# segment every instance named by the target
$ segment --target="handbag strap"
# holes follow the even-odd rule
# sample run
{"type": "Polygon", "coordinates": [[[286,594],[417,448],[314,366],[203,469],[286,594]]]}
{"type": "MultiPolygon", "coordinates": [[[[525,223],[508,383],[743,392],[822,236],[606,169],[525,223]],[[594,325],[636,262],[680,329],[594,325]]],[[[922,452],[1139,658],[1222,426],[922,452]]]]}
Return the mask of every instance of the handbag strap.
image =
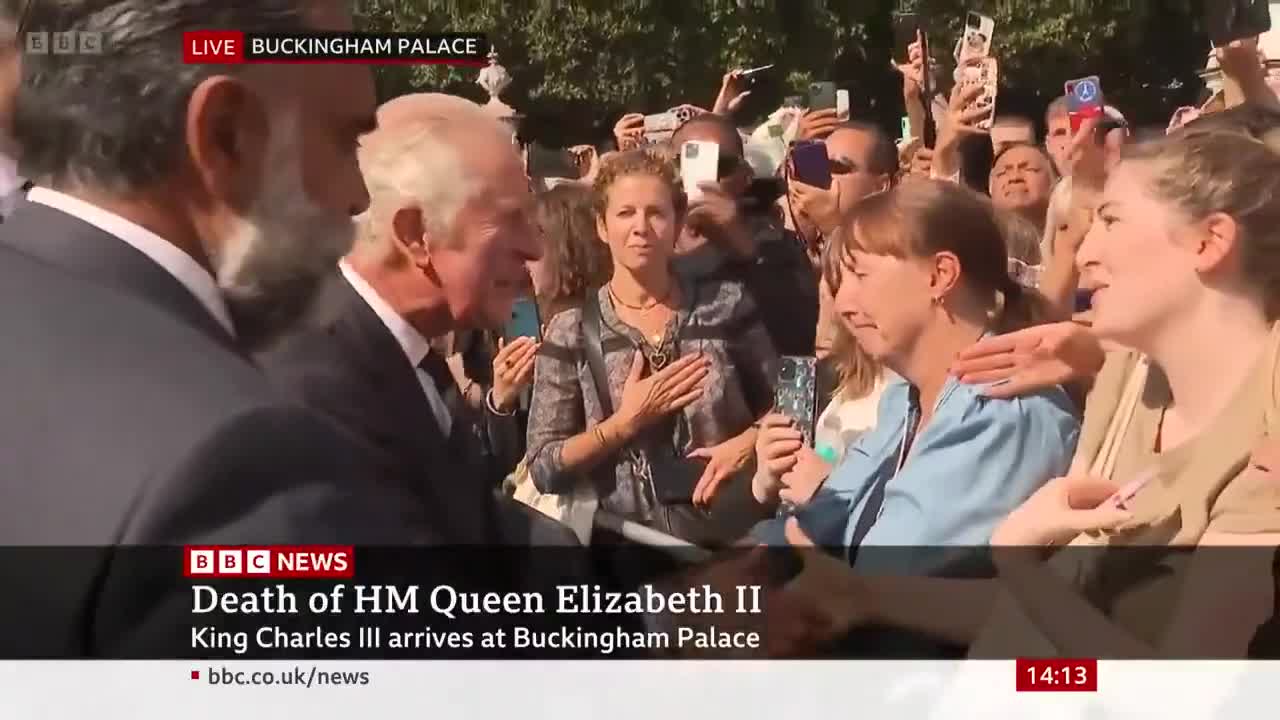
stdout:
{"type": "Polygon", "coordinates": [[[582,328],[584,335],[584,352],[589,372],[592,378],[604,418],[613,415],[613,408],[610,393],[601,337],[602,319],[598,293],[588,293],[582,312],[582,328]]]}

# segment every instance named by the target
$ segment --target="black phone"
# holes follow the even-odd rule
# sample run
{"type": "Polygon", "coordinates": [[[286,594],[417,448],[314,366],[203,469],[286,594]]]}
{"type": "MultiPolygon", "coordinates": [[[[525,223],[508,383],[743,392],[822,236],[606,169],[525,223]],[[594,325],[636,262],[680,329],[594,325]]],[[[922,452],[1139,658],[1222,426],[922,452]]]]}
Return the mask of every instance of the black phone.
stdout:
{"type": "Polygon", "coordinates": [[[829,160],[824,142],[817,140],[796,142],[791,153],[795,179],[808,185],[830,190],[832,179],[829,160]]]}
{"type": "Polygon", "coordinates": [[[1266,0],[1205,0],[1205,26],[1211,40],[1215,47],[1223,47],[1234,41],[1259,36],[1271,30],[1270,3],[1266,0]]]}
{"type": "Polygon", "coordinates": [[[575,158],[568,150],[560,149],[549,149],[536,144],[530,144],[528,148],[528,155],[527,174],[534,178],[564,178],[575,179],[579,177],[579,171],[575,158]]]}
{"type": "Polygon", "coordinates": [[[892,17],[893,22],[894,44],[895,59],[900,63],[909,63],[909,48],[912,43],[916,42],[917,36],[923,28],[920,23],[920,17],[916,13],[900,12],[895,12],[892,17]]]}
{"type": "Polygon", "coordinates": [[[825,81],[815,82],[810,84],[808,97],[810,110],[815,110],[836,109],[837,105],[836,94],[836,87],[834,82],[825,81]]]}
{"type": "Polygon", "coordinates": [[[503,337],[505,341],[510,342],[521,337],[530,337],[536,341],[541,339],[541,322],[536,302],[532,297],[524,296],[516,299],[512,306],[511,316],[503,329],[503,337]]]}

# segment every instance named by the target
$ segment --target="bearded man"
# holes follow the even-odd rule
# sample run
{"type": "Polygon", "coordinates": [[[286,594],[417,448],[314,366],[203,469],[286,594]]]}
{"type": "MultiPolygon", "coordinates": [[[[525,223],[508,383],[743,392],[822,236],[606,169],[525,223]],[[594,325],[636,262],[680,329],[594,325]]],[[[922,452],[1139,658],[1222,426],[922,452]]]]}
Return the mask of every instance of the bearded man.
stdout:
{"type": "MultiPolygon", "coordinates": [[[[309,303],[316,284],[352,246],[352,216],[364,211],[369,201],[356,156],[358,139],[375,126],[376,97],[369,69],[354,65],[236,66],[183,64],[182,32],[216,28],[285,33],[351,30],[348,3],[333,0],[67,0],[27,3],[26,31],[101,33],[101,54],[29,54],[25,58],[12,127],[26,173],[36,184],[27,201],[0,229],[0,335],[6,342],[0,369],[0,453],[7,473],[0,487],[0,545],[403,544],[438,541],[430,522],[393,487],[381,482],[366,449],[332,422],[282,398],[249,359],[250,351],[289,325],[309,303]]],[[[15,610],[0,649],[4,657],[188,656],[191,590],[172,561],[148,564],[139,555],[113,550],[83,555],[83,563],[0,563],[0,582],[15,610]]]]}

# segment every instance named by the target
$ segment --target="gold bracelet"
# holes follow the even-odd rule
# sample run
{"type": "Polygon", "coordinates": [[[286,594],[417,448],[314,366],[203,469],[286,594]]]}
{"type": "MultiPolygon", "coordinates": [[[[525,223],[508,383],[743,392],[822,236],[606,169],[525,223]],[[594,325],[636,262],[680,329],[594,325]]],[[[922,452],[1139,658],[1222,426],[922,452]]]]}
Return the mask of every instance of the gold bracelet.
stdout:
{"type": "Polygon", "coordinates": [[[609,449],[609,445],[601,428],[597,425],[593,430],[593,433],[603,449],[609,449]]]}

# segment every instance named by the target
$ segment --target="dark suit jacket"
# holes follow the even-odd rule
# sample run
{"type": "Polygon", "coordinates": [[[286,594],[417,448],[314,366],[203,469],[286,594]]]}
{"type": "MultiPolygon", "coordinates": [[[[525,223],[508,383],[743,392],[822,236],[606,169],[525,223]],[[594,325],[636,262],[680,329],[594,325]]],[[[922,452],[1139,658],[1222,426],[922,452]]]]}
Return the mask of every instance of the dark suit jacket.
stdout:
{"type": "Polygon", "coordinates": [[[156,568],[112,547],[122,545],[325,543],[350,544],[407,544],[437,540],[426,517],[392,485],[378,483],[365,451],[332,422],[278,396],[263,375],[237,350],[235,342],[178,281],[134,248],[78,219],[38,203],[27,203],[0,227],[0,393],[0,451],[5,477],[0,486],[0,545],[109,545],[74,567],[35,562],[0,564],[0,618],[8,627],[0,631],[0,657],[189,653],[190,591],[172,562],[156,568]]]}
{"type": "MultiPolygon", "coordinates": [[[[460,544],[553,545],[577,544],[570,530],[507,498],[495,496],[490,470],[480,457],[473,431],[456,412],[452,434],[447,441],[425,397],[417,374],[397,341],[381,320],[337,270],[322,287],[307,317],[291,334],[257,359],[272,379],[292,391],[309,406],[332,417],[376,451],[383,472],[413,494],[448,542],[460,544]]],[[[446,391],[446,400],[457,391],[446,391]]]]}

